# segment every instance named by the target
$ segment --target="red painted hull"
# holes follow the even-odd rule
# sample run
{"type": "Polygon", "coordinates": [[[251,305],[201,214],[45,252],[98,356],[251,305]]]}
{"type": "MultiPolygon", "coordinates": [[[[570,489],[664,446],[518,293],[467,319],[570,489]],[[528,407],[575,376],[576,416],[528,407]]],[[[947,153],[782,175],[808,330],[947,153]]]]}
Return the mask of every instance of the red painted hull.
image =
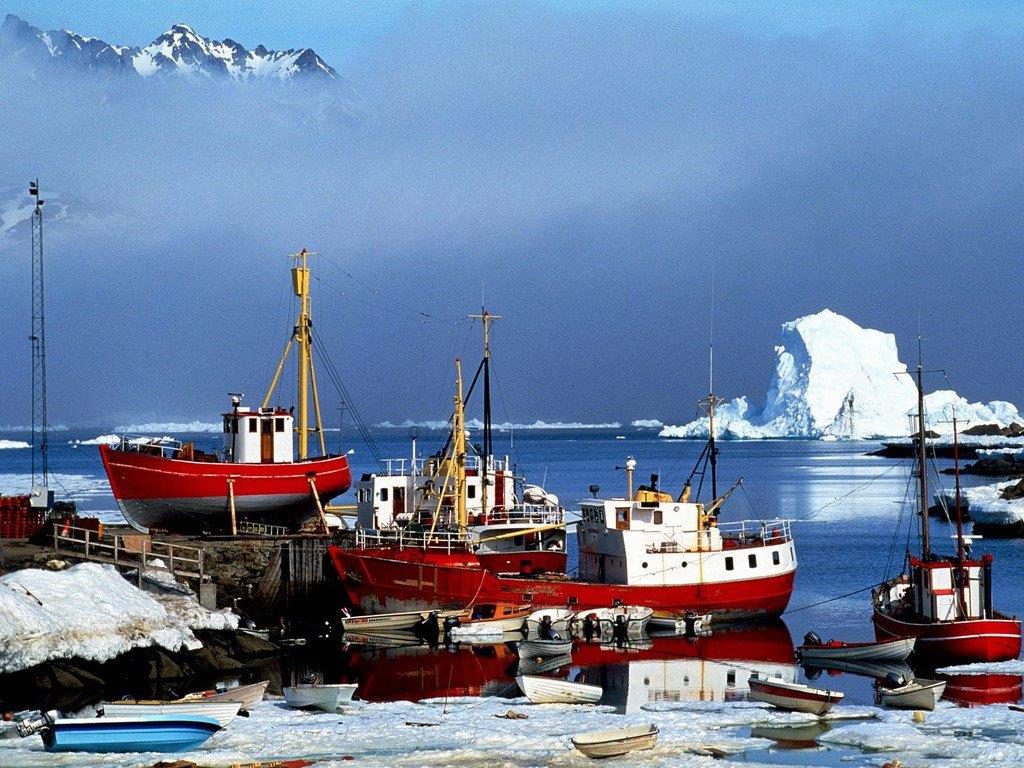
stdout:
{"type": "Polygon", "coordinates": [[[936,623],[918,623],[898,619],[876,609],[873,618],[876,638],[881,641],[899,637],[917,637],[914,657],[942,665],[1013,660],[1019,656],[1021,649],[1021,624],[1020,620],[1004,617],[936,623]]]}
{"type": "Polygon", "coordinates": [[[942,698],[969,707],[1005,703],[1016,703],[1022,699],[1022,676],[1007,674],[964,674],[960,675],[941,675],[948,682],[942,698]]]}
{"type": "Polygon", "coordinates": [[[529,603],[537,607],[592,606],[611,606],[617,601],[629,605],[645,605],[657,611],[712,613],[739,618],[768,618],[780,615],[788,604],[793,588],[794,572],[768,578],[680,586],[637,586],[594,583],[556,579],[499,576],[483,568],[473,554],[466,552],[446,553],[420,550],[366,549],[347,549],[332,545],[329,554],[350,602],[362,611],[373,613],[440,608],[457,608],[480,602],[529,603]]]}
{"type": "Polygon", "coordinates": [[[152,528],[184,533],[226,530],[230,525],[228,481],[232,479],[237,519],[288,525],[302,522],[316,510],[308,478],[313,477],[320,500],[324,503],[346,491],[351,486],[351,474],[346,456],[325,457],[290,463],[244,464],[190,461],[119,450],[102,444],[100,452],[113,494],[126,518],[133,526],[143,529],[152,528]]]}
{"type": "Polygon", "coordinates": [[[484,554],[478,554],[477,559],[484,568],[495,573],[504,574],[525,574],[554,573],[561,574],[565,572],[567,564],[567,554],[563,551],[554,551],[536,550],[532,551],[514,551],[484,554]]]}

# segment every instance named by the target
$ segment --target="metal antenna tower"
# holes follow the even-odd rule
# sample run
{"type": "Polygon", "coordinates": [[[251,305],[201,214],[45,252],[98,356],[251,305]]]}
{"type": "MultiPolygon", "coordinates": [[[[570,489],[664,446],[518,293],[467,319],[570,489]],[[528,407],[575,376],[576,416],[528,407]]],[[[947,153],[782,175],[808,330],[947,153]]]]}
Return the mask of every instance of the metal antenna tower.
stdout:
{"type": "Polygon", "coordinates": [[[36,485],[37,474],[41,476],[43,486],[48,487],[48,426],[46,372],[43,237],[43,209],[44,201],[40,195],[38,179],[29,183],[29,194],[35,198],[35,206],[31,218],[32,274],[32,326],[30,338],[32,349],[32,486],[36,485]],[[37,457],[37,438],[38,442],[38,462],[37,457]]]}

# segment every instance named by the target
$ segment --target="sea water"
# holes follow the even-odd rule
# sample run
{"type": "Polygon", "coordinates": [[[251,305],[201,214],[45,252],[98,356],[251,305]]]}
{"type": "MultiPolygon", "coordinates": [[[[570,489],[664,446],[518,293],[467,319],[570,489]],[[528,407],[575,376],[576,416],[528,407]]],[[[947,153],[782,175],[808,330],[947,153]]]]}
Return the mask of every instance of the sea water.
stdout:
{"type": "MultiPolygon", "coordinates": [[[[875,709],[873,677],[804,670],[790,656],[806,631],[848,641],[873,639],[869,587],[900,570],[908,550],[917,551],[916,491],[909,462],[870,456],[876,442],[777,441],[719,442],[718,484],[720,494],[742,479],[721,512],[722,521],[792,519],[799,565],[793,597],[781,624],[722,632],[696,639],[657,638],[621,647],[589,648],[576,655],[560,674],[601,685],[606,693],[598,712],[531,707],[527,710],[540,731],[491,717],[523,702],[513,682],[518,662],[510,645],[369,647],[347,643],[297,651],[279,662],[278,672],[286,678],[317,670],[329,681],[358,681],[364,703],[348,721],[367,725],[434,719],[448,724],[443,739],[432,725],[402,727],[380,742],[349,741],[344,748],[365,760],[401,752],[401,745],[439,751],[469,749],[451,742],[453,730],[475,741],[459,764],[486,764],[489,752],[516,765],[545,764],[566,745],[553,737],[575,729],[647,721],[662,723],[666,764],[681,764],[687,752],[669,747],[685,738],[717,739],[736,762],[798,765],[879,764],[865,749],[880,750],[923,762],[958,764],[964,734],[987,750],[987,764],[1013,764],[1022,749],[1016,722],[1024,715],[1007,710],[1006,704],[1020,699],[1020,677],[953,679],[947,701],[921,725],[904,714],[875,709]],[[744,702],[745,678],[753,671],[776,672],[798,681],[845,692],[843,713],[873,718],[862,722],[839,721],[808,737],[806,717],[776,713],[744,702]],[[510,751],[507,739],[521,730],[536,736],[537,753],[510,751]],[[999,701],[972,711],[953,707],[956,701],[978,701],[999,701]]],[[[646,483],[657,473],[659,487],[676,495],[691,475],[703,446],[700,442],[661,439],[648,430],[523,431],[495,436],[495,452],[510,456],[518,474],[556,494],[569,511],[597,485],[601,496],[623,496],[627,487],[623,467],[629,455],[638,461],[635,484],[646,483]]],[[[81,444],[96,433],[75,431],[50,438],[52,486],[78,500],[80,511],[114,522],[119,518],[94,445],[81,444]]],[[[984,540],[975,549],[995,555],[994,600],[1000,611],[1024,615],[1024,540],[984,540]]],[[[24,492],[29,484],[30,453],[24,449],[0,449],[0,493],[24,492]]],[[[375,430],[376,448],[386,457],[410,456],[410,440],[405,430],[375,430]]],[[[368,447],[335,432],[329,442],[349,451],[354,475],[375,470],[368,447]]],[[[290,729],[300,725],[335,732],[320,716],[275,711],[265,717],[290,729]]],[[[950,553],[955,545],[950,525],[932,520],[933,548],[950,553]]],[[[416,442],[420,457],[442,447],[443,433],[423,431],[416,442]]],[[[219,434],[171,434],[211,450],[219,446],[219,434]]],[[[710,497],[710,471],[691,477],[703,500],[710,497]]],[[[948,487],[952,478],[932,475],[932,481],[948,487]]],[[[569,537],[570,569],[575,565],[574,540],[569,537]]],[[[26,440],[23,433],[7,433],[1,439],[26,440]]],[[[281,757],[285,752],[262,749],[259,754],[281,757]]],[[[991,481],[966,476],[965,485],[991,481]]]]}

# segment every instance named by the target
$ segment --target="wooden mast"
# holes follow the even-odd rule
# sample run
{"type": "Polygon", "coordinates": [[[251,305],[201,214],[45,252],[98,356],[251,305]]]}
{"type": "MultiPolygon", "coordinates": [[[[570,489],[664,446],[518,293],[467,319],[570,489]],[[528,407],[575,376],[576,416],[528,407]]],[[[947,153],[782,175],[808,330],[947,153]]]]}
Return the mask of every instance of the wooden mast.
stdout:
{"type": "Polygon", "coordinates": [[[465,419],[463,397],[463,384],[461,370],[461,360],[456,357],[456,393],[454,397],[453,436],[453,456],[456,472],[456,486],[455,490],[457,509],[457,524],[460,531],[464,531],[468,525],[467,501],[466,496],[466,450],[465,419]]]}
{"type": "Polygon", "coordinates": [[[308,257],[316,254],[303,248],[300,252],[291,255],[297,265],[291,269],[294,295],[300,299],[299,313],[293,328],[293,332],[286,345],[260,408],[268,408],[281,376],[284,366],[293,343],[298,346],[298,367],[297,398],[298,416],[296,426],[298,437],[298,460],[306,460],[309,456],[309,432],[317,432],[321,455],[327,455],[312,351],[310,277],[308,257]],[[311,391],[315,428],[309,427],[310,393],[311,391]]]}

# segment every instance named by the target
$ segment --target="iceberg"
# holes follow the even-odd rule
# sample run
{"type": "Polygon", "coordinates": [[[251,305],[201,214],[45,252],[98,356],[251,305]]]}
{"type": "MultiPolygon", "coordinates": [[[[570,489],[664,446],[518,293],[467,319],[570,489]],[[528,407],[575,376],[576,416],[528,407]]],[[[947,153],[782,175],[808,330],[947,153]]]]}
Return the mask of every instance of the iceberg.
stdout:
{"type": "MultiPolygon", "coordinates": [[[[751,408],[746,397],[739,397],[720,405],[716,412],[715,437],[742,439],[788,438],[821,439],[873,439],[902,436],[912,433],[917,400],[916,387],[906,365],[900,361],[894,334],[862,327],[836,312],[827,309],[783,324],[780,344],[775,347],[776,367],[761,410],[751,408]]],[[[929,429],[944,435],[951,433],[953,411],[964,425],[991,424],[1003,427],[1024,421],[1015,406],[1009,402],[971,403],[951,390],[941,390],[926,396],[926,421],[929,429]]],[[[706,438],[709,432],[707,416],[680,426],[665,426],[660,433],[661,437],[686,438],[706,438]]]]}

